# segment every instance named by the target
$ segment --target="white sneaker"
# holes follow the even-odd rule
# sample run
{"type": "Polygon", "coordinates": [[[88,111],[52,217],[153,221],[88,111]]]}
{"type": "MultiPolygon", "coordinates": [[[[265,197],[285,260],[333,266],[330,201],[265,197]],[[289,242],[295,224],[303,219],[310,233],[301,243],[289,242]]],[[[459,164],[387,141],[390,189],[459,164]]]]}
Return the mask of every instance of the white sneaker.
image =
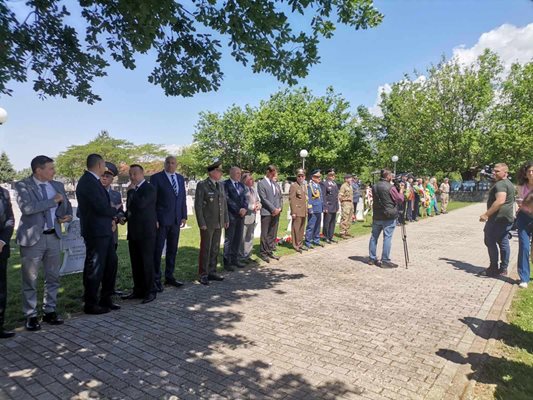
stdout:
{"type": "Polygon", "coordinates": [[[520,288],[524,288],[522,289],[528,288],[528,283],[526,282],[522,282],[518,285],[520,288]]]}

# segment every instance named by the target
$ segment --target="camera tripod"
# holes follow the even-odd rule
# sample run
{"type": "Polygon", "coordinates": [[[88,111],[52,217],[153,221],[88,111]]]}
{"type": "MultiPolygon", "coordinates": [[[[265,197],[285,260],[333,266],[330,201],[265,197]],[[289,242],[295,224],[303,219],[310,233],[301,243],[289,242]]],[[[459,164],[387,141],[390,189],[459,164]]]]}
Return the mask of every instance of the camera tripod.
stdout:
{"type": "Polygon", "coordinates": [[[398,220],[401,226],[402,237],[404,254],[405,265],[406,269],[408,269],[409,257],[409,252],[407,240],[406,223],[407,205],[405,205],[404,208],[403,212],[399,214],[398,220]]]}

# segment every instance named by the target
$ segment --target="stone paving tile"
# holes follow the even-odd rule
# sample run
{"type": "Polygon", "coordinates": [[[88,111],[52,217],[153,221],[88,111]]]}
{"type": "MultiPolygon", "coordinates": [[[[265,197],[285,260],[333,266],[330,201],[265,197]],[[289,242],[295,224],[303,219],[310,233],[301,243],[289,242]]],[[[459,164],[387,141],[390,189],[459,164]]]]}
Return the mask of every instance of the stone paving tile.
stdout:
{"type": "MultiPolygon", "coordinates": [[[[482,239],[482,225],[476,221],[484,205],[472,205],[449,214],[406,226],[411,262],[408,269],[383,270],[366,265],[368,237],[356,238],[296,257],[288,257],[264,267],[231,273],[225,281],[206,288],[192,283],[179,290],[166,290],[155,302],[145,305],[126,304],[120,311],[101,316],[82,316],[71,319],[62,327],[46,327],[38,333],[20,332],[15,339],[0,342],[0,398],[121,399],[360,399],[380,400],[444,398],[458,367],[442,356],[448,349],[466,353],[476,337],[466,323],[468,317],[485,318],[505,282],[476,276],[489,261],[482,239]]],[[[399,263],[403,260],[401,236],[396,230],[393,247],[393,259],[399,263]]],[[[513,250],[516,256],[516,244],[513,239],[513,250]]]]}

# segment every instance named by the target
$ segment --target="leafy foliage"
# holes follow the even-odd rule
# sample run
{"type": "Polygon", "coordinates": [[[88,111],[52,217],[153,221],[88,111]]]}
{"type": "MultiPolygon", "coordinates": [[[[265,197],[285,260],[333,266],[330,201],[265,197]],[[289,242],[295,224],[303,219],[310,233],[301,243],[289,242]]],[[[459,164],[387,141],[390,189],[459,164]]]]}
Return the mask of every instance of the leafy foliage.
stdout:
{"type": "Polygon", "coordinates": [[[2,183],[6,182],[10,182],[14,180],[16,173],[5,151],[0,154],[0,182],[2,183]]]}
{"type": "Polygon", "coordinates": [[[137,145],[125,140],[112,138],[107,131],[102,131],[95,139],[84,145],[77,145],[69,146],[66,151],[59,154],[56,160],[56,169],[59,175],[64,177],[74,182],[82,175],[86,167],[86,159],[89,154],[94,153],[100,154],[106,160],[115,163],[118,167],[135,163],[151,163],[155,160],[164,156],[165,152],[160,146],[152,144],[137,145]]]}
{"type": "Polygon", "coordinates": [[[224,114],[202,113],[194,137],[198,160],[204,160],[204,165],[213,158],[220,158],[226,167],[237,165],[252,171],[260,172],[270,164],[276,164],[282,174],[293,174],[295,169],[300,166],[301,160],[299,153],[301,149],[306,149],[310,153],[305,163],[312,168],[324,168],[333,167],[346,172],[360,169],[368,157],[369,148],[364,139],[364,135],[350,111],[350,104],[330,88],[324,96],[315,96],[306,88],[291,90],[284,90],[275,94],[255,108],[247,106],[243,109],[233,105],[224,114]]]}
{"type": "Polygon", "coordinates": [[[156,54],[156,65],[148,78],[149,82],[161,86],[167,96],[187,96],[218,89],[223,76],[220,66],[222,41],[226,39],[234,59],[244,65],[250,64],[254,72],[266,72],[291,85],[307,75],[309,67],[319,62],[318,45],[321,37],[331,38],[337,22],[360,30],[378,26],[383,17],[374,7],[372,0],[293,0],[283,1],[263,0],[191,1],[186,3],[170,0],[79,0],[79,6],[60,0],[28,0],[26,4],[28,15],[18,16],[5,0],[0,1],[0,93],[12,93],[6,84],[12,80],[24,82],[28,79],[28,69],[35,75],[34,88],[41,96],[73,96],[79,100],[91,104],[101,99],[91,88],[94,78],[105,76],[109,57],[127,69],[136,68],[136,56],[143,54],[156,54]],[[308,29],[296,32],[288,21],[291,14],[297,15],[299,20],[308,22],[308,29]],[[69,26],[73,9],[83,17],[76,20],[77,26],[69,26]],[[85,38],[80,38],[78,32],[85,28],[85,38]]]}

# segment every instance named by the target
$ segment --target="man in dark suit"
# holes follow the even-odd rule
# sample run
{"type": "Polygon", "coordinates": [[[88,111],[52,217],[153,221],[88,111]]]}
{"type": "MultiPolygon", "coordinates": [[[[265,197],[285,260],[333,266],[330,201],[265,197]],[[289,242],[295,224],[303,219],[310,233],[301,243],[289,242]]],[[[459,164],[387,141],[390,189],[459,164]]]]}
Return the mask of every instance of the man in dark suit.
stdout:
{"type": "Polygon", "coordinates": [[[277,166],[271,165],[267,167],[266,177],[258,183],[258,193],[262,203],[261,214],[260,258],[267,263],[272,259],[279,260],[279,257],[273,254],[276,244],[276,240],[279,222],[279,217],[282,210],[282,194],[277,181],[277,166]]]}
{"type": "Polygon", "coordinates": [[[165,284],[177,287],[182,286],[182,283],[176,280],[174,276],[175,265],[179,239],[180,229],[186,225],[187,218],[186,197],[184,179],[182,175],[176,173],[177,162],[175,157],[169,156],[165,158],[164,170],[153,175],[150,179],[150,183],[155,187],[157,194],[157,202],[156,206],[158,225],[155,247],[154,264],[154,284],[158,292],[163,292],[163,287],[161,281],[161,262],[162,252],[166,241],[165,272],[165,284]]]}
{"type": "Polygon", "coordinates": [[[80,218],[81,232],[86,244],[86,255],[83,276],[83,282],[85,291],[84,296],[85,305],[84,312],[88,314],[102,314],[121,308],[117,305],[112,303],[113,283],[113,251],[114,247],[112,225],[113,221],[118,213],[118,206],[111,206],[109,195],[99,180],[106,170],[105,162],[99,154],[90,154],[87,158],[87,169],[84,174],[79,180],[76,190],[80,218]],[[102,289],[98,300],[98,291],[101,284],[102,289]]]}
{"type": "Polygon", "coordinates": [[[0,187],[0,339],[3,339],[13,337],[16,333],[4,330],[4,320],[7,297],[7,264],[10,253],[10,240],[14,230],[15,221],[11,203],[9,193],[6,189],[0,187]]]}
{"type": "Polygon", "coordinates": [[[339,198],[338,200],[339,191],[338,186],[335,180],[336,175],[334,169],[328,169],[326,180],[320,183],[323,196],[323,230],[324,240],[328,243],[333,243],[337,241],[333,238],[335,229],[337,213],[339,209],[339,198]]]}
{"type": "Polygon", "coordinates": [[[246,215],[248,206],[244,185],[240,182],[241,178],[241,169],[233,166],[230,170],[230,178],[224,182],[226,199],[227,203],[229,218],[229,227],[225,230],[224,251],[224,269],[230,271],[234,270],[233,265],[242,269],[245,265],[238,260],[239,250],[243,239],[244,217],[246,215]]]}
{"type": "Polygon", "coordinates": [[[129,174],[131,183],[128,188],[127,197],[127,210],[126,215],[128,223],[128,233],[127,233],[134,286],[132,293],[123,299],[142,299],[143,304],[149,303],[156,298],[155,289],[153,285],[154,267],[154,252],[157,228],[156,199],[156,190],[151,184],[145,181],[143,168],[140,165],[134,164],[130,166],[129,174]]]}
{"type": "Polygon", "coordinates": [[[229,225],[229,219],[226,198],[224,192],[224,185],[219,182],[222,176],[221,163],[217,161],[207,167],[208,174],[208,178],[199,182],[196,189],[195,202],[195,213],[200,230],[199,273],[200,283],[204,285],[209,285],[209,281],[222,281],[223,277],[216,274],[216,269],[218,256],[220,249],[220,241],[222,228],[227,229],[229,225]]]}
{"type": "Polygon", "coordinates": [[[118,242],[118,222],[124,219],[125,216],[122,203],[122,198],[120,192],[112,189],[111,185],[114,179],[118,174],[118,168],[112,163],[106,161],[106,170],[100,179],[102,184],[109,194],[110,202],[111,206],[119,206],[117,217],[112,223],[114,250],[112,258],[113,258],[113,267],[114,272],[113,281],[113,295],[120,295],[123,293],[116,290],[116,280],[118,269],[118,258],[117,254],[118,242]]]}

